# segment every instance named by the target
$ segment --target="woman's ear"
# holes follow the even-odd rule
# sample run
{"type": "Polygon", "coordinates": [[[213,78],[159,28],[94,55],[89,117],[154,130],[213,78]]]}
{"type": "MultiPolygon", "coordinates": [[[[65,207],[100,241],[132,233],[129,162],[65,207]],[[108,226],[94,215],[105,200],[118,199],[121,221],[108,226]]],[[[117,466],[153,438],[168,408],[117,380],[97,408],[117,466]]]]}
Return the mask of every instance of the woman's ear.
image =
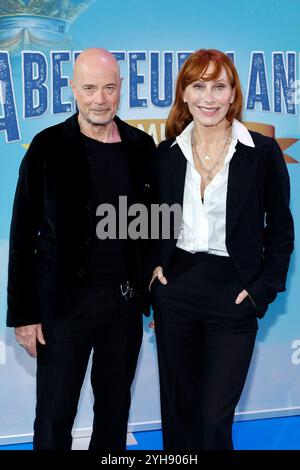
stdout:
{"type": "Polygon", "coordinates": [[[235,96],[235,89],[233,89],[230,99],[230,104],[232,104],[234,100],[235,96]]]}

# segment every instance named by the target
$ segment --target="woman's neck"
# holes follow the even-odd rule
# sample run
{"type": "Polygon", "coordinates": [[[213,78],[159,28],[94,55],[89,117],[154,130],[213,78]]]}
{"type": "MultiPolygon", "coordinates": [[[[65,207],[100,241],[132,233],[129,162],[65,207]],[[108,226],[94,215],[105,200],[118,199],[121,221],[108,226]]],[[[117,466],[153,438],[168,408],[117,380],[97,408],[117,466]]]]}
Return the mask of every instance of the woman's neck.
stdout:
{"type": "Polygon", "coordinates": [[[228,133],[228,129],[230,125],[229,121],[224,120],[214,126],[205,126],[195,121],[194,122],[194,138],[197,143],[205,143],[209,145],[213,143],[222,141],[227,134],[228,133]]]}

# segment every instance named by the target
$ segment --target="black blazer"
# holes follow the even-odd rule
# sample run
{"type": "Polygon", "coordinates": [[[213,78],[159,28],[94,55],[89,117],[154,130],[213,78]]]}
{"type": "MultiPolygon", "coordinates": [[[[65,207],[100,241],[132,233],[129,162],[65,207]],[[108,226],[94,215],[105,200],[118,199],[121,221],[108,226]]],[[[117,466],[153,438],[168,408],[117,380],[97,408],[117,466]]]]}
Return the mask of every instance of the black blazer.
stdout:
{"type": "MultiPolygon", "coordinates": [[[[250,147],[238,142],[236,147],[236,151],[229,164],[228,187],[226,209],[226,248],[234,264],[241,282],[255,303],[258,317],[263,317],[267,309],[269,303],[275,299],[277,292],[284,291],[287,272],[293,247],[294,236],[293,221],[289,207],[289,199],[290,195],[289,178],[285,162],[280,148],[275,140],[255,132],[251,132],[255,147],[250,147]]],[[[183,204],[183,198],[186,168],[186,159],[177,143],[172,146],[174,140],[168,140],[161,143],[158,148],[158,163],[160,202],[171,205],[175,203],[183,204]]],[[[162,266],[167,277],[170,263],[176,244],[176,238],[172,237],[168,240],[160,240],[156,262],[162,266]]],[[[172,230],[178,234],[181,228],[173,226],[172,230]]]]}
{"type": "MultiPolygon", "coordinates": [[[[81,149],[80,131],[76,114],[64,122],[46,129],[35,136],[21,164],[15,198],[11,225],[8,278],[8,303],[7,326],[15,326],[53,322],[67,311],[78,291],[78,287],[84,280],[86,267],[95,225],[91,202],[91,184],[87,161],[81,149]]],[[[152,138],[147,134],[127,124],[116,117],[115,121],[118,127],[121,138],[128,150],[130,171],[134,187],[135,202],[149,206],[154,200],[154,156],[155,146],[152,138]]],[[[148,249],[147,240],[136,240],[131,255],[131,280],[135,288],[140,294],[141,309],[145,314],[149,307],[147,283],[144,277],[144,264],[148,249]]]]}

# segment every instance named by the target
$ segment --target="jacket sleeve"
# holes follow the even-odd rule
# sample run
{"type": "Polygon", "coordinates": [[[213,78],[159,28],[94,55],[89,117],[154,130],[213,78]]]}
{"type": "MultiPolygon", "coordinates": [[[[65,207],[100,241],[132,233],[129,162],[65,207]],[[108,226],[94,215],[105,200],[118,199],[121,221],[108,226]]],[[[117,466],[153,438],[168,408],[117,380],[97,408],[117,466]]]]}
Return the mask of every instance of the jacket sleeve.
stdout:
{"type": "Polygon", "coordinates": [[[246,288],[255,304],[259,316],[263,316],[268,306],[275,298],[278,292],[284,291],[289,264],[294,245],[294,230],[293,219],[289,208],[290,192],[290,187],[288,171],[280,147],[273,138],[272,144],[272,148],[267,157],[267,162],[265,182],[265,217],[264,240],[263,262],[261,271],[258,278],[249,284],[246,288]]]}
{"type": "Polygon", "coordinates": [[[7,319],[7,326],[11,326],[15,327],[25,325],[40,323],[40,316],[37,310],[36,273],[35,259],[36,255],[36,243],[40,227],[43,199],[43,176],[42,167],[39,149],[39,139],[37,135],[33,140],[20,166],[18,181],[15,194],[10,232],[8,278],[8,295],[7,302],[8,306],[7,319]]]}
{"type": "Polygon", "coordinates": [[[162,141],[155,152],[154,163],[155,190],[157,209],[154,211],[159,213],[159,217],[154,219],[157,226],[154,227],[155,238],[152,241],[152,247],[150,260],[151,270],[151,275],[156,266],[163,266],[163,258],[162,253],[165,243],[168,244],[173,235],[173,231],[170,235],[169,239],[164,239],[163,234],[165,221],[162,215],[158,209],[162,204],[166,204],[170,207],[170,191],[169,168],[168,169],[166,154],[168,153],[170,146],[170,141],[162,141]]]}
{"type": "Polygon", "coordinates": [[[158,183],[156,169],[156,147],[152,137],[147,135],[147,154],[145,170],[145,179],[148,183],[144,189],[145,195],[144,202],[148,211],[148,239],[145,245],[147,247],[146,251],[144,267],[144,285],[148,288],[149,283],[152,275],[153,265],[155,253],[156,240],[152,239],[152,231],[155,229],[151,215],[151,210],[154,205],[158,203],[158,183]]]}

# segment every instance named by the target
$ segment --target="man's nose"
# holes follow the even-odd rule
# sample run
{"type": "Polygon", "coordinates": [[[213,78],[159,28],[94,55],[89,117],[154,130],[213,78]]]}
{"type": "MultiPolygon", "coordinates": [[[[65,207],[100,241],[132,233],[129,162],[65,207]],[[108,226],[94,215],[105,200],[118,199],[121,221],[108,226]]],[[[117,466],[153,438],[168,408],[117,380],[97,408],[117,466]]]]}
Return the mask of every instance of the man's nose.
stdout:
{"type": "Polygon", "coordinates": [[[97,104],[101,104],[105,102],[105,97],[104,93],[102,89],[101,89],[97,90],[97,91],[94,96],[94,100],[97,104]]]}

